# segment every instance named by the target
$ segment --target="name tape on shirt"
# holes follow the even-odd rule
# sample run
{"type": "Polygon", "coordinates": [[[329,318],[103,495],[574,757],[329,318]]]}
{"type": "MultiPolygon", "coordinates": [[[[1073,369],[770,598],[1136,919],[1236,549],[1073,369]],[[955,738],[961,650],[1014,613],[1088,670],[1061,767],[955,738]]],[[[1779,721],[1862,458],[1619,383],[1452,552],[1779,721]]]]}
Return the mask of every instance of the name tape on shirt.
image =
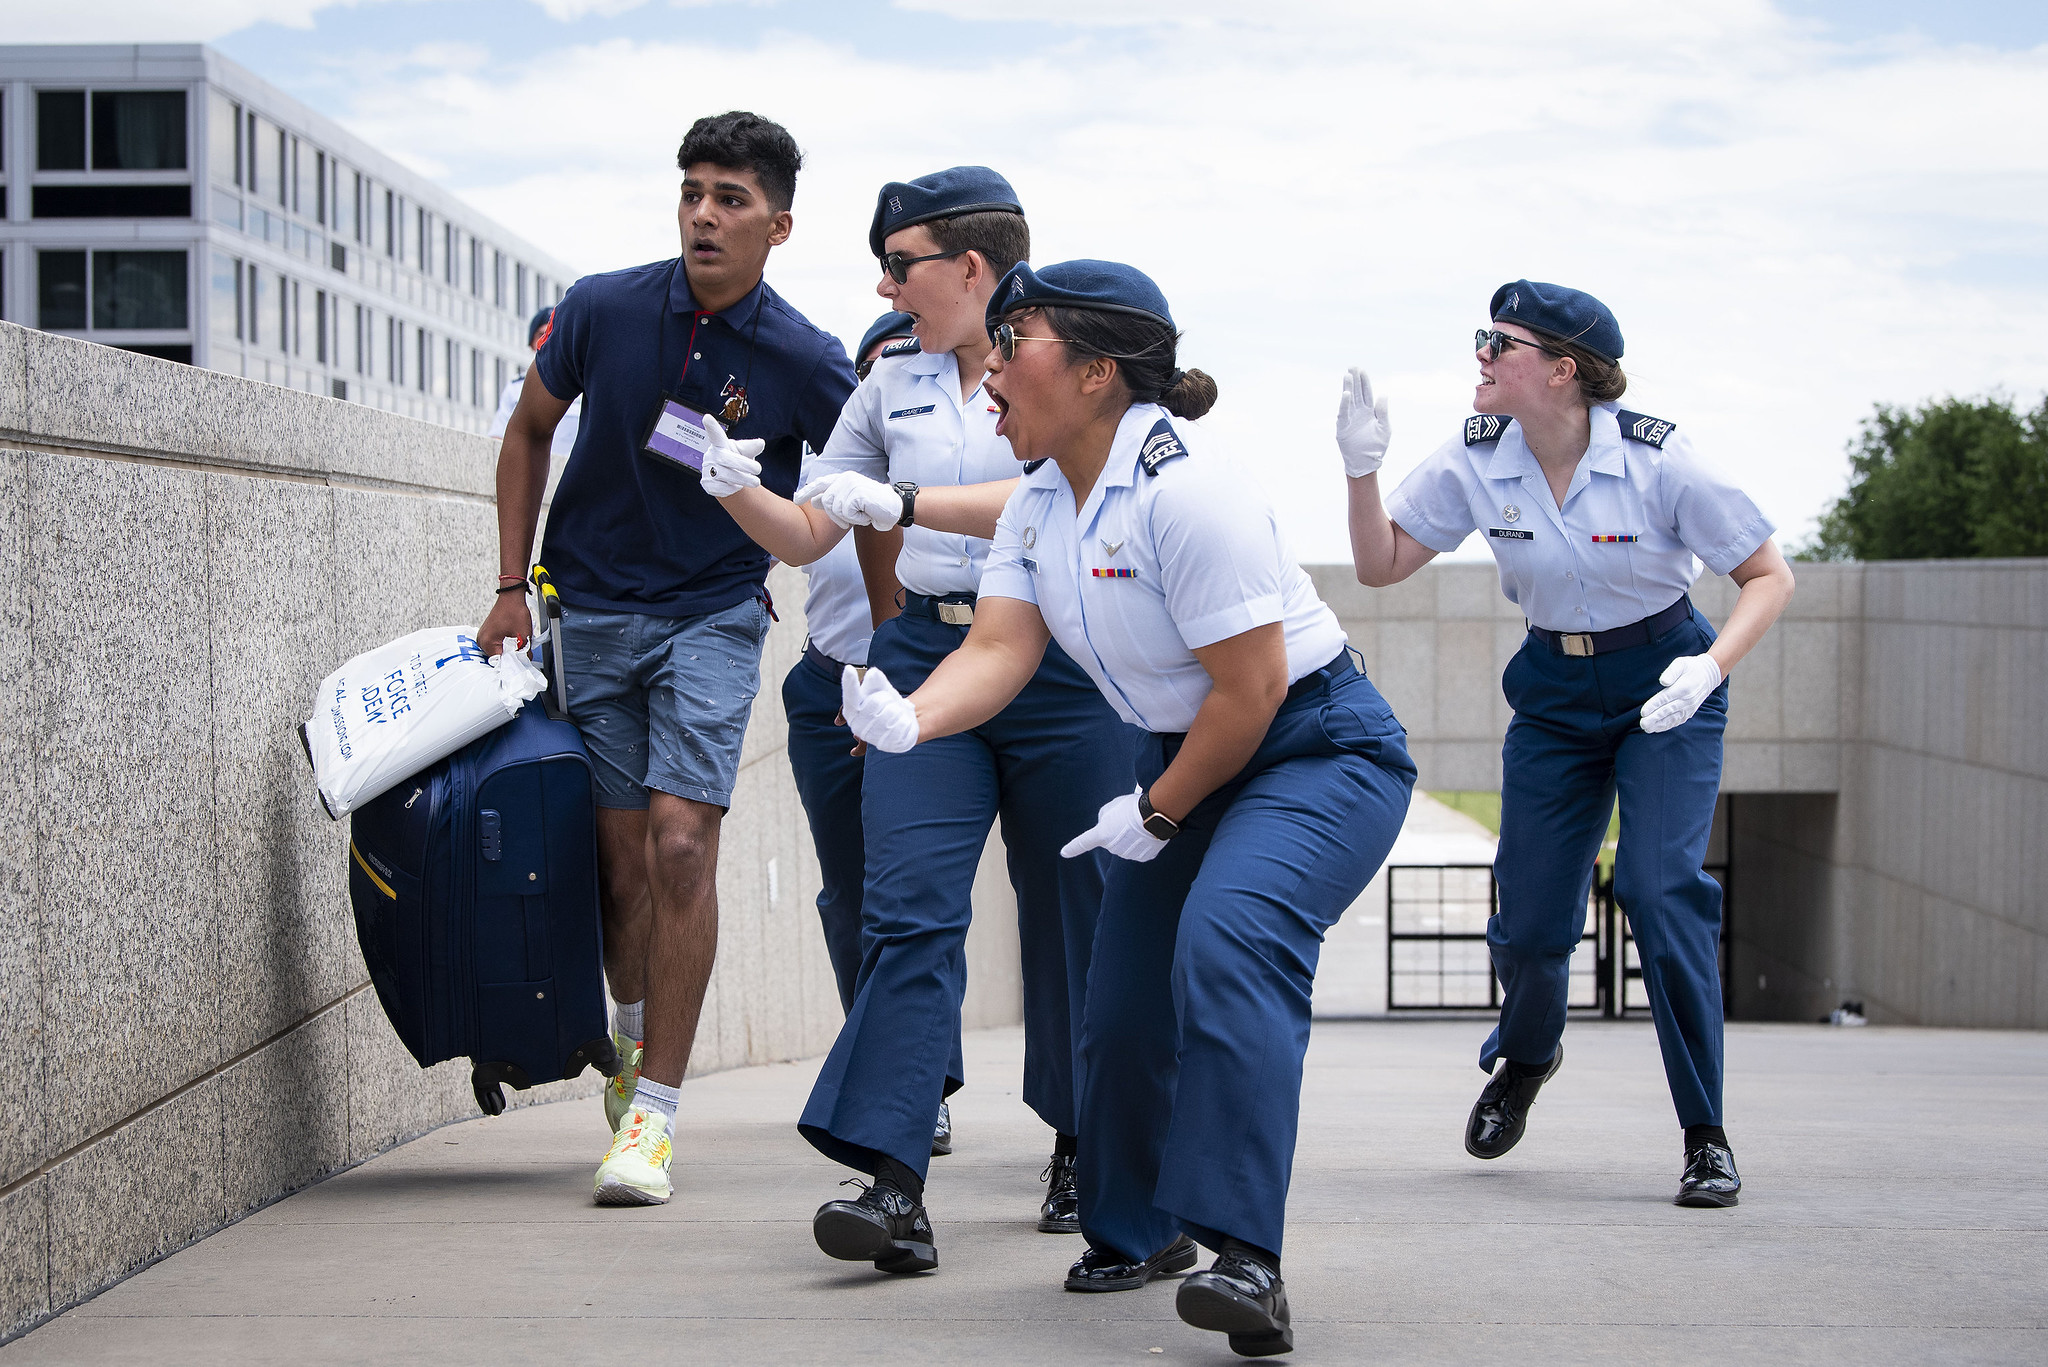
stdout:
{"type": "Polygon", "coordinates": [[[1488,536],[1493,538],[1526,541],[1531,541],[1535,539],[1533,531],[1525,529],[1497,528],[1488,528],[1488,536]]]}
{"type": "Polygon", "coordinates": [[[890,420],[895,420],[923,415],[931,413],[935,410],[936,404],[929,404],[923,406],[893,411],[888,415],[890,420]]]}

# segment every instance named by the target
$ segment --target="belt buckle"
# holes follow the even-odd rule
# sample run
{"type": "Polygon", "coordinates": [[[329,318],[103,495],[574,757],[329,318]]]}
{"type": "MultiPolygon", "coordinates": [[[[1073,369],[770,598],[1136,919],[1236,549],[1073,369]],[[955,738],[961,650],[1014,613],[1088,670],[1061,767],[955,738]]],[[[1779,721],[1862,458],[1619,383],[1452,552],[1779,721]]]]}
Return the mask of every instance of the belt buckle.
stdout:
{"type": "Polygon", "coordinates": [[[1559,638],[1564,655],[1575,657],[1590,657],[1594,655],[1593,638],[1592,633],[1560,633],[1559,638]]]}
{"type": "Polygon", "coordinates": [[[939,602],[935,605],[938,618],[942,623],[957,626],[971,626],[974,619],[974,604],[968,604],[939,602]]]}

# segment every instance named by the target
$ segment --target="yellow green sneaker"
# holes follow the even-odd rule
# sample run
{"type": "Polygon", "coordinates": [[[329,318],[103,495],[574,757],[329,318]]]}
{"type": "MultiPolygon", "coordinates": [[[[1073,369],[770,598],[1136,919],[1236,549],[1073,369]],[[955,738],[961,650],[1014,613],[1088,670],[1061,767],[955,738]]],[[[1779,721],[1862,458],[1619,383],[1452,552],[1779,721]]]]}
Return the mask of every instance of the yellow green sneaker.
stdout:
{"type": "Polygon", "coordinates": [[[595,1178],[595,1202],[600,1205],[639,1205],[664,1204],[671,1198],[672,1186],[669,1173],[672,1155],[669,1119],[659,1111],[631,1105],[595,1178]]]}
{"type": "Polygon", "coordinates": [[[642,1044],[614,1031],[613,1039],[622,1063],[620,1073],[608,1080],[604,1095],[604,1111],[611,1130],[616,1134],[624,1117],[631,1105],[640,1074],[644,1048],[642,1044]]]}

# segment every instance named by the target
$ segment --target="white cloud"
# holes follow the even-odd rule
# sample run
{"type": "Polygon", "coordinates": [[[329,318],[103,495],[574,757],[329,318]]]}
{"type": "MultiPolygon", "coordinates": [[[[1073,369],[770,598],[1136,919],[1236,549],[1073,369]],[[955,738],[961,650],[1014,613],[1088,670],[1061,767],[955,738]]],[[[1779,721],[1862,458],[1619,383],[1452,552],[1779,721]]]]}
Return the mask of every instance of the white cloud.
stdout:
{"type": "Polygon", "coordinates": [[[1575,284],[1608,300],[1627,333],[1632,406],[1678,421],[1793,533],[1840,487],[1843,442],[1870,404],[2003,386],[2030,396],[2048,371],[2048,345],[2028,323],[2048,305],[2048,148],[2037,135],[2048,106],[2048,49],[2009,54],[1902,39],[1849,51],[1758,0],[1703,7],[1566,0],[1538,9],[1506,0],[1442,7],[1271,0],[1254,10],[1217,0],[1055,1],[1033,7],[1032,43],[979,0],[907,0],[899,8],[997,20],[986,55],[920,65],[911,12],[899,56],[873,57],[772,27],[710,41],[640,40],[557,46],[533,66],[490,69],[422,53],[363,75],[353,127],[382,148],[447,165],[468,198],[586,269],[606,269],[673,252],[674,146],[692,118],[738,104],[786,121],[807,151],[795,237],[770,268],[778,286],[823,325],[853,336],[880,310],[863,238],[878,184],[961,161],[995,164],[1016,183],[1030,212],[1040,261],[1087,254],[1132,261],[1160,279],[1187,334],[1182,360],[1217,375],[1224,397],[1211,420],[1262,467],[1305,559],[1344,556],[1339,467],[1328,436],[1341,369],[1366,363],[1393,403],[1397,476],[1450,434],[1467,408],[1473,366],[1466,343],[1497,283],[1521,275],[1575,284]]]}
{"type": "Polygon", "coordinates": [[[641,7],[647,0],[534,0],[549,17],[562,22],[573,22],[589,16],[612,17],[641,7]]]}
{"type": "Polygon", "coordinates": [[[92,43],[108,41],[111,34],[120,42],[205,42],[265,21],[296,29],[309,28],[320,11],[357,4],[360,0],[181,0],[173,6],[161,0],[94,0],[88,3],[45,4],[13,3],[6,8],[5,41],[12,43],[92,43]]]}

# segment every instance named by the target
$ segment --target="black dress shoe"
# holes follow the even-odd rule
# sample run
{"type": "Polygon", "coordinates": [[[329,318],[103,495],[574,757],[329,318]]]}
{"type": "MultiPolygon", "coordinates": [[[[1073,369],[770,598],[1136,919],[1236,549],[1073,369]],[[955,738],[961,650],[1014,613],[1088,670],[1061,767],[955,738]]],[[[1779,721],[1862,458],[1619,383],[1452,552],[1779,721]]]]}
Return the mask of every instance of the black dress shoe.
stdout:
{"type": "Polygon", "coordinates": [[[1210,1269],[1192,1274],[1181,1283],[1175,1305],[1180,1318],[1193,1327],[1226,1333],[1231,1351],[1248,1358],[1288,1353],[1294,1348],[1285,1286],[1280,1276],[1252,1258],[1226,1250],[1210,1269]]]}
{"type": "Polygon", "coordinates": [[[1048,1233],[1079,1233],[1078,1196],[1076,1181],[1076,1159],[1071,1155],[1054,1154],[1040,1178],[1050,1186],[1042,1205],[1037,1230],[1048,1233]]]}
{"type": "Polygon", "coordinates": [[[1198,1253],[1193,1241],[1183,1235],[1162,1251],[1140,1262],[1127,1261],[1120,1253],[1090,1246],[1072,1266],[1065,1282],[1065,1290],[1072,1292],[1109,1292],[1136,1289],[1159,1277],[1186,1271],[1194,1266],[1198,1253]]]}
{"type": "Polygon", "coordinates": [[[821,1206],[814,1217],[814,1237],[820,1249],[831,1257],[849,1261],[871,1261],[878,1271],[893,1273],[921,1272],[938,1266],[932,1229],[925,1207],[890,1184],[866,1186],[857,1200],[834,1200],[821,1206]]]}
{"type": "Polygon", "coordinates": [[[1542,1085],[1555,1075],[1562,1063],[1562,1049],[1560,1044],[1546,1071],[1534,1076],[1518,1075],[1513,1064],[1505,1061],[1486,1085],[1469,1115],[1464,1145],[1470,1154],[1481,1159],[1497,1158],[1515,1146],[1523,1134],[1529,1109],[1542,1085]]]}
{"type": "Polygon", "coordinates": [[[942,1101],[938,1114],[931,1145],[931,1156],[951,1155],[952,1150],[952,1131],[949,1105],[942,1101]]]}
{"type": "Polygon", "coordinates": [[[1738,1204],[1741,1181],[1730,1149],[1722,1144],[1706,1143],[1688,1147],[1680,1189],[1673,1203],[1685,1207],[1708,1208],[1732,1207],[1738,1204]]]}

